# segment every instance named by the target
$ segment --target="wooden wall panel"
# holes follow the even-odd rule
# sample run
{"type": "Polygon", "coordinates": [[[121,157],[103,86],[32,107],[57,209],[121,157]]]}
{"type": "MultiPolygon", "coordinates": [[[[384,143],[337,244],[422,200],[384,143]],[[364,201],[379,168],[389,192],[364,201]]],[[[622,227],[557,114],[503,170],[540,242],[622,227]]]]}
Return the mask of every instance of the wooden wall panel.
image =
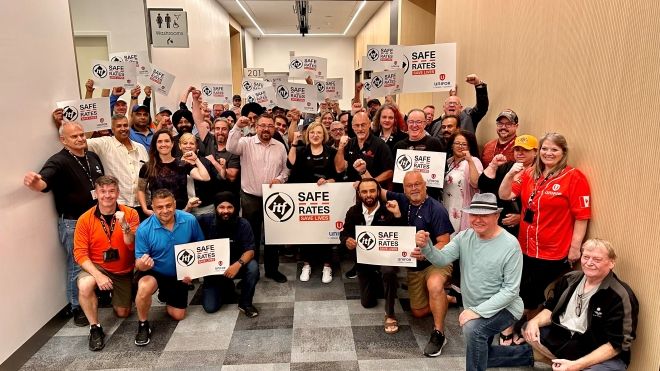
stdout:
{"type": "MultiPolygon", "coordinates": [[[[490,111],[480,124],[477,135],[481,143],[495,136],[494,122],[498,112],[505,108],[513,108],[520,116],[520,132],[540,136],[549,130],[565,134],[569,144],[569,163],[582,169],[590,180],[593,194],[593,218],[587,236],[605,238],[613,242],[619,256],[615,272],[632,286],[640,301],[638,337],[633,346],[633,360],[630,370],[658,370],[660,363],[658,348],[660,341],[660,295],[658,275],[660,268],[660,239],[657,232],[660,219],[660,178],[658,174],[660,101],[660,6],[656,2],[640,0],[527,1],[523,0],[458,1],[436,0],[436,42],[458,42],[458,76],[474,72],[489,83],[490,111]]],[[[463,82],[458,88],[464,103],[474,104],[473,88],[463,82]]],[[[440,106],[443,98],[438,97],[435,103],[440,106]]]]}
{"type": "Polygon", "coordinates": [[[355,38],[355,60],[354,65],[356,69],[362,68],[361,59],[366,53],[367,49],[367,45],[389,45],[390,29],[390,1],[385,1],[368,22],[363,27],[358,33],[355,38]]]}

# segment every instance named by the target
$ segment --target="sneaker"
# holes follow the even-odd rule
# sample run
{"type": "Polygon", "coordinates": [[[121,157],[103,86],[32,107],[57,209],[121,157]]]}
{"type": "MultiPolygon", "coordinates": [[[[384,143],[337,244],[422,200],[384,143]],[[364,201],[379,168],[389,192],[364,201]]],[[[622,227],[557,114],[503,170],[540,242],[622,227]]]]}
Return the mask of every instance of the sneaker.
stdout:
{"type": "Polygon", "coordinates": [[[357,277],[357,267],[354,265],[350,270],[345,273],[345,277],[348,279],[353,279],[357,277]]]}
{"type": "Polygon", "coordinates": [[[104,341],[105,335],[101,326],[99,325],[93,325],[90,327],[89,344],[89,349],[92,351],[99,351],[103,349],[105,344],[104,341]]]}
{"type": "Polygon", "coordinates": [[[285,275],[278,271],[273,271],[275,272],[267,273],[266,272],[265,277],[268,278],[272,279],[276,282],[279,283],[283,283],[287,282],[287,278],[285,275]]]}
{"type": "Polygon", "coordinates": [[[322,275],[322,283],[327,284],[331,282],[332,282],[333,277],[332,274],[332,268],[328,266],[324,266],[323,268],[322,275]]]}
{"type": "Polygon", "coordinates": [[[253,306],[252,305],[248,305],[247,307],[238,306],[238,309],[246,315],[246,317],[251,318],[253,318],[259,315],[259,313],[257,309],[253,306]]]}
{"type": "Polygon", "coordinates": [[[144,346],[148,344],[149,344],[151,336],[152,331],[151,330],[148,321],[143,321],[145,322],[139,322],[138,326],[138,330],[137,334],[135,338],[135,344],[139,346],[144,346]]]}
{"type": "Polygon", "coordinates": [[[434,329],[431,335],[431,337],[427,345],[424,350],[424,355],[428,357],[435,357],[440,355],[442,350],[447,341],[444,335],[439,331],[434,329]]]}
{"type": "Polygon", "coordinates": [[[311,266],[307,264],[302,267],[302,269],[299,280],[303,282],[305,282],[309,281],[311,273],[311,266]]]}
{"type": "Polygon", "coordinates": [[[79,327],[89,326],[89,322],[85,315],[83,311],[80,307],[74,307],[72,312],[73,314],[73,320],[75,325],[79,327]]]}

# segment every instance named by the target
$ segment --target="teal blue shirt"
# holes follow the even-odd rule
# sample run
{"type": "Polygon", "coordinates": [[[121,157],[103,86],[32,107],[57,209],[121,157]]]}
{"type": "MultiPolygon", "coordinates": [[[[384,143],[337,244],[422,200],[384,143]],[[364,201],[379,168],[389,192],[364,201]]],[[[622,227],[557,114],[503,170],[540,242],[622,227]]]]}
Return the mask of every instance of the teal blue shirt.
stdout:
{"type": "Polygon", "coordinates": [[[464,307],[471,310],[485,318],[490,318],[503,309],[507,309],[517,320],[522,316],[523,308],[523,302],[519,295],[522,272],[523,260],[521,249],[517,239],[501,228],[499,235],[489,240],[480,239],[471,228],[457,234],[451,241],[440,250],[434,248],[430,242],[421,251],[430,262],[437,266],[445,266],[460,258],[461,282],[461,290],[464,307]]]}

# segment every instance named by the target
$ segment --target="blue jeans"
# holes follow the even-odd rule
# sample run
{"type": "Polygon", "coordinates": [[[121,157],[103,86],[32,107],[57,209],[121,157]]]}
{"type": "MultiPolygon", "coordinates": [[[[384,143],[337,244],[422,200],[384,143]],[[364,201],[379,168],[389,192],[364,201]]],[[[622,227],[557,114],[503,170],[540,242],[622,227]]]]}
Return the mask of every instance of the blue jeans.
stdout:
{"type": "Polygon", "coordinates": [[[507,366],[529,366],[534,364],[533,355],[530,346],[512,346],[504,347],[491,345],[493,337],[514,323],[516,319],[507,309],[503,309],[490,318],[480,318],[468,321],[463,327],[463,331],[466,341],[466,370],[486,370],[487,367],[501,367],[502,355],[499,348],[509,348],[504,351],[516,351],[521,354],[507,354],[505,361],[507,366]]]}
{"type": "Polygon", "coordinates": [[[65,219],[61,217],[58,220],[58,228],[59,240],[67,255],[66,258],[67,280],[66,287],[66,295],[68,303],[70,303],[72,307],[79,307],[77,280],[77,277],[81,269],[79,265],[74,261],[73,254],[74,232],[77,220],[65,219]]]}
{"type": "MultiPolygon", "coordinates": [[[[202,303],[203,309],[208,313],[212,313],[218,311],[223,304],[231,299],[234,295],[234,288],[233,279],[228,278],[223,275],[214,275],[210,276],[205,276],[202,288],[203,292],[202,303]]],[[[242,266],[235,278],[242,278],[242,285],[239,306],[244,307],[251,306],[256,286],[260,276],[259,267],[258,263],[252,258],[243,268],[242,266]]]]}

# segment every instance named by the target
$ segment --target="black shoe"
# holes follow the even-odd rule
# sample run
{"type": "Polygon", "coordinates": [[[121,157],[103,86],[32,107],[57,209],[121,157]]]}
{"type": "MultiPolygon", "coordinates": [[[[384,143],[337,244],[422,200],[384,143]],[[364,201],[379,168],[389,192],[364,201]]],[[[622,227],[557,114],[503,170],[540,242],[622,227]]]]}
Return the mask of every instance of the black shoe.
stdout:
{"type": "Polygon", "coordinates": [[[440,355],[442,350],[447,341],[444,335],[439,331],[434,329],[431,335],[431,337],[427,345],[424,350],[424,355],[428,357],[435,357],[440,355]]]}
{"type": "Polygon", "coordinates": [[[250,305],[249,305],[246,307],[238,306],[238,309],[246,315],[246,317],[251,318],[253,318],[259,315],[258,311],[254,306],[250,305]]]}
{"type": "Polygon", "coordinates": [[[75,325],[79,327],[89,326],[89,322],[84,313],[80,307],[74,307],[72,311],[73,313],[73,320],[75,325]]]}
{"type": "Polygon", "coordinates": [[[152,331],[150,329],[148,321],[143,321],[145,322],[139,322],[138,326],[138,330],[137,334],[135,338],[135,344],[139,346],[144,346],[148,344],[149,344],[151,336],[152,331]]]}
{"type": "Polygon", "coordinates": [[[89,349],[92,351],[99,351],[103,349],[105,344],[104,341],[105,335],[101,326],[99,325],[92,325],[90,329],[89,342],[89,349]]]}
{"type": "Polygon", "coordinates": [[[276,282],[280,283],[284,283],[287,282],[287,277],[280,272],[279,271],[275,271],[275,272],[265,274],[265,277],[268,278],[272,279],[276,282]]]}
{"type": "Polygon", "coordinates": [[[355,279],[357,276],[357,267],[354,265],[350,270],[345,273],[345,277],[348,279],[355,279]]]}
{"type": "Polygon", "coordinates": [[[58,314],[61,318],[66,319],[72,318],[73,314],[73,312],[71,304],[67,304],[58,314]]]}

